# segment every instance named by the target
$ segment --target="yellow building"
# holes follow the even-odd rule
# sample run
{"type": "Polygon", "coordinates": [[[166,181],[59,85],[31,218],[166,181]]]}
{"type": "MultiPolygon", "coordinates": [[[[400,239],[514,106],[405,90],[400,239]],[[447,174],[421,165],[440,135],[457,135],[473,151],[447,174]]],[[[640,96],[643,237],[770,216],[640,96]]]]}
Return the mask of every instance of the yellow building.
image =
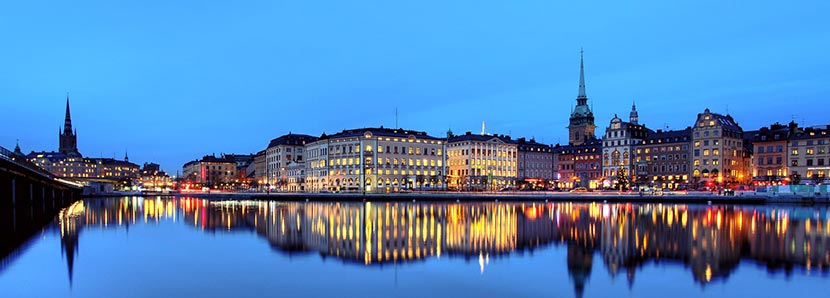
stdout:
{"type": "Polygon", "coordinates": [[[306,188],[310,191],[375,192],[384,192],[404,190],[421,190],[442,189],[445,184],[445,140],[430,136],[423,132],[400,129],[393,129],[380,127],[346,130],[330,136],[323,134],[318,141],[306,145],[306,188]]]}
{"type": "Polygon", "coordinates": [[[449,167],[448,184],[450,189],[481,190],[497,190],[507,187],[515,187],[517,178],[517,154],[518,148],[517,143],[508,136],[499,135],[475,134],[468,132],[463,135],[450,137],[447,148],[448,152],[448,163],[449,167]]]}

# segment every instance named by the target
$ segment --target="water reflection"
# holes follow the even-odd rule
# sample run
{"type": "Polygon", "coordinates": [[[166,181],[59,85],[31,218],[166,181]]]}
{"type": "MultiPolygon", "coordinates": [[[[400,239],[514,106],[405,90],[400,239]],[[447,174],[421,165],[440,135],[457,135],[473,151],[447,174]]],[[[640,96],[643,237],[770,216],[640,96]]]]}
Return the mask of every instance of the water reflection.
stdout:
{"type": "Polygon", "coordinates": [[[827,208],[732,206],[698,206],[651,204],[503,203],[428,203],[376,202],[357,203],[242,201],[210,201],[190,198],[172,199],[120,198],[81,201],[61,211],[56,222],[50,229],[59,231],[71,282],[74,258],[78,251],[78,235],[86,227],[129,229],[130,225],[168,220],[176,221],[210,233],[253,231],[268,241],[277,252],[290,254],[315,253],[360,266],[380,266],[417,261],[429,258],[458,257],[477,261],[483,274],[493,259],[504,257],[513,252],[533,250],[546,245],[564,246],[567,250],[567,268],[577,296],[581,296],[591,275],[595,256],[600,256],[605,269],[614,277],[623,274],[631,287],[635,280],[636,269],[649,262],[675,262],[688,268],[694,280],[702,284],[728,277],[742,261],[752,261],[767,267],[770,272],[783,272],[788,275],[795,269],[826,273],[830,264],[830,251],[828,247],[830,218],[827,208]]]}

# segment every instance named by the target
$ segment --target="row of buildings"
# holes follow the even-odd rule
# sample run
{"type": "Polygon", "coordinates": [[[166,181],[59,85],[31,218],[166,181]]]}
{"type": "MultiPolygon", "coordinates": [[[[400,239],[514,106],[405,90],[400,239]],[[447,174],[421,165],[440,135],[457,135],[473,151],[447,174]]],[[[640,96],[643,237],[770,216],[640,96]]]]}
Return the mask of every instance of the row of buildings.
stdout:
{"type": "Polygon", "coordinates": [[[79,152],[77,144],[77,129],[73,130],[70,109],[69,97],[67,95],[65,117],[63,130],[58,130],[59,144],[58,151],[32,151],[25,155],[17,144],[13,153],[23,157],[58,177],[80,182],[91,187],[91,192],[106,192],[114,190],[136,190],[140,188],[157,190],[174,188],[173,180],[168,174],[160,170],[160,165],[153,163],[145,163],[143,168],[136,164],[129,161],[129,157],[126,152],[123,160],[112,158],[99,158],[85,157],[79,152]]]}
{"type": "Polygon", "coordinates": [[[315,136],[291,133],[271,140],[267,148],[252,156],[253,164],[237,165],[234,173],[234,160],[207,157],[184,164],[184,174],[195,185],[227,186],[236,183],[288,191],[326,191],[381,192],[408,189],[497,190],[512,189],[628,188],[632,186],[645,186],[676,189],[692,189],[799,183],[821,183],[830,173],[828,146],[830,126],[801,128],[794,122],[787,125],[776,124],[753,131],[745,131],[731,115],[717,113],[707,109],[690,120],[690,126],[681,130],[653,130],[640,122],[638,111],[633,103],[627,121],[615,115],[601,136],[596,135],[595,119],[586,93],[583,61],[581,57],[578,96],[569,116],[569,144],[546,145],[530,139],[485,133],[483,123],[480,135],[469,132],[457,135],[448,130],[446,136],[431,136],[424,132],[399,128],[370,127],[344,130],[336,134],[315,136]]]}

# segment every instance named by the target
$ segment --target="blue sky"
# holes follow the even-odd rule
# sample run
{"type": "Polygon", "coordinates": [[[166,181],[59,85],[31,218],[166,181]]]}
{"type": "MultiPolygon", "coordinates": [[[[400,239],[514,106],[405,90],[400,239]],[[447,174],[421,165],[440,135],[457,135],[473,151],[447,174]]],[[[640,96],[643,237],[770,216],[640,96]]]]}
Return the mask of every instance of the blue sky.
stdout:
{"type": "Polygon", "coordinates": [[[685,128],[707,107],[722,114],[728,110],[746,130],[793,119],[811,125],[826,124],[830,89],[830,25],[828,1],[317,1],[144,1],[5,1],[0,6],[0,144],[10,150],[19,138],[22,150],[57,150],[57,130],[63,121],[65,92],[70,92],[80,151],[87,156],[122,157],[127,149],[133,162],[155,161],[174,174],[184,162],[212,153],[253,153],[264,148],[270,139],[289,132],[319,135],[362,126],[394,126],[397,107],[400,126],[442,136],[450,127],[454,132],[478,131],[484,119],[489,132],[531,137],[546,143],[566,142],[569,110],[576,98],[580,47],[585,47],[586,87],[601,133],[615,113],[626,116],[634,99],[640,111],[640,122],[652,128],[685,128]]]}

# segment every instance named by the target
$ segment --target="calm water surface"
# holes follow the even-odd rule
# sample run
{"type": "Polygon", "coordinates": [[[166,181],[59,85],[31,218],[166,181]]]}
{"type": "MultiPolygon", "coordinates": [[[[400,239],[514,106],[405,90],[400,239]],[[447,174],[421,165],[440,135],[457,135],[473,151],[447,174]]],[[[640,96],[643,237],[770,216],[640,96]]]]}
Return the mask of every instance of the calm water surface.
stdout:
{"type": "Polygon", "coordinates": [[[62,211],[56,219],[0,265],[0,292],[3,297],[484,297],[741,297],[822,296],[830,291],[830,228],[830,212],[825,207],[763,206],[709,206],[658,204],[506,203],[324,203],[245,201],[214,202],[187,198],[114,198],[83,200],[62,211]]]}

